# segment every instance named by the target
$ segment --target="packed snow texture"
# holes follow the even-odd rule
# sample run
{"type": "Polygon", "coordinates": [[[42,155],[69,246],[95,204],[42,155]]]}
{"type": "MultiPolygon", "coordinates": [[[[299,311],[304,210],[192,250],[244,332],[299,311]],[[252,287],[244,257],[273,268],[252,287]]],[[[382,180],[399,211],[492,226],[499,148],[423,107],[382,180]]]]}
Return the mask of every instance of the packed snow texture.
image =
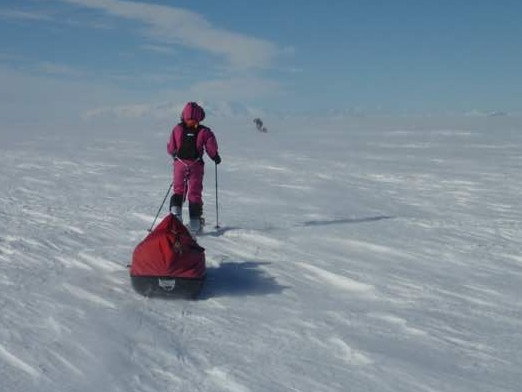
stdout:
{"type": "Polygon", "coordinates": [[[522,121],[508,116],[487,118],[374,120],[361,118],[301,121],[271,118],[269,133],[255,132],[251,119],[223,122],[207,119],[219,139],[223,161],[218,170],[220,232],[216,232],[215,165],[207,158],[204,196],[207,227],[199,243],[206,248],[208,279],[199,301],[149,299],[140,296],[131,289],[127,268],[135,245],[145,237],[170,183],[172,167],[165,150],[171,124],[42,129],[37,126],[0,130],[0,390],[12,392],[304,391],[453,392],[520,391],[522,383],[522,216],[519,203],[522,192],[522,121]]]}

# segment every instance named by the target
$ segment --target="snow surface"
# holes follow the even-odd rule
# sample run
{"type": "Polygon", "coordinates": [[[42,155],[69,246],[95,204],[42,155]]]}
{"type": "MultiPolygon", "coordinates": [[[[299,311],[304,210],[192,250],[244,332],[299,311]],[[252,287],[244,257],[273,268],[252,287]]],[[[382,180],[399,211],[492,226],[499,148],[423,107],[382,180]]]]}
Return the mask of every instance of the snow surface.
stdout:
{"type": "Polygon", "coordinates": [[[205,183],[205,211],[208,233],[198,241],[207,249],[208,279],[200,301],[178,301],[142,298],[131,289],[127,268],[135,245],[145,237],[170,182],[170,162],[165,150],[171,124],[93,129],[64,126],[43,130],[37,126],[0,130],[0,390],[12,392],[130,391],[313,391],[414,391],[522,391],[522,215],[519,207],[522,190],[522,121],[508,116],[492,118],[372,120],[358,119],[298,122],[281,119],[266,120],[269,133],[256,132],[251,120],[207,121],[219,137],[223,162],[218,168],[221,235],[212,235],[215,222],[214,166],[208,162],[205,183]]]}

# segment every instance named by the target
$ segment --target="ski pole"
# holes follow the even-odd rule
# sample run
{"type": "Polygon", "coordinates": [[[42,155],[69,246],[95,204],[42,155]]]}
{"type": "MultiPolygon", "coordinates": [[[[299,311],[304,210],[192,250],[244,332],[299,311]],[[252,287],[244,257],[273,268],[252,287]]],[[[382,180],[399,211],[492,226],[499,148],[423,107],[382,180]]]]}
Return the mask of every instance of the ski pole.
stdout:
{"type": "Polygon", "coordinates": [[[154,226],[159,215],[161,210],[163,207],[168,196],[173,185],[173,183],[171,182],[167,191],[167,193],[166,193],[162,203],[158,210],[158,211],[150,228],[148,231],[151,232],[154,226]]]}
{"type": "Polygon", "coordinates": [[[215,190],[216,210],[216,224],[215,228],[218,229],[220,228],[219,224],[219,220],[218,195],[218,175],[217,164],[215,164],[215,190]]]}

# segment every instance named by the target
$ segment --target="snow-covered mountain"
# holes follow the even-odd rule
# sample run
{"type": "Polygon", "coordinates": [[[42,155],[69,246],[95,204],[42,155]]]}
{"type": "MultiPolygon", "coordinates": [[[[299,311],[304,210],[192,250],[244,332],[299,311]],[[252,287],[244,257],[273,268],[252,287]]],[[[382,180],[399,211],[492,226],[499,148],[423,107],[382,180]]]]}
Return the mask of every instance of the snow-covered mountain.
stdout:
{"type": "MultiPolygon", "coordinates": [[[[0,130],[0,326],[0,390],[12,392],[304,391],[409,391],[466,392],[519,391],[522,384],[522,276],[520,195],[522,191],[522,121],[509,116],[460,119],[404,119],[394,122],[364,118],[307,121],[268,119],[269,133],[256,132],[252,123],[218,120],[208,123],[218,135],[223,163],[218,167],[219,215],[224,234],[202,236],[199,243],[206,248],[209,276],[200,301],[173,301],[143,298],[131,290],[127,268],[133,249],[146,234],[171,180],[169,157],[165,150],[169,129],[143,126],[0,130]]],[[[214,166],[207,160],[204,209],[210,233],[215,222],[214,166]]]]}
{"type": "MultiPolygon", "coordinates": [[[[170,120],[179,118],[179,114],[187,102],[161,102],[152,104],[148,103],[140,104],[141,103],[115,106],[105,106],[92,109],[82,114],[85,120],[89,120],[101,118],[105,120],[136,120],[145,119],[149,121],[152,119],[168,119],[170,120]]],[[[253,118],[265,114],[262,110],[236,102],[224,101],[201,101],[200,104],[204,107],[208,117],[231,119],[239,117],[253,118]]]]}

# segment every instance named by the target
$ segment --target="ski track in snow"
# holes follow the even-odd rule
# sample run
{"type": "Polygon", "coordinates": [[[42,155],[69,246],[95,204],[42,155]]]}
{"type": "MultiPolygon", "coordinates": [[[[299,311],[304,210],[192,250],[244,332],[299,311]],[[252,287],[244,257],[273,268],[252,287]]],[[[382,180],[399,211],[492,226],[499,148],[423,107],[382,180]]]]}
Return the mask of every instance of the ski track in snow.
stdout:
{"type": "Polygon", "coordinates": [[[145,237],[170,180],[170,164],[162,151],[167,135],[127,132],[124,139],[110,132],[90,137],[65,131],[45,138],[28,135],[25,141],[0,148],[0,291],[0,389],[13,392],[104,391],[391,391],[518,391],[522,382],[522,295],[521,214],[518,208],[521,190],[521,125],[516,131],[492,125],[462,129],[406,129],[389,127],[373,130],[333,125],[319,141],[313,128],[299,128],[299,140],[282,132],[262,134],[224,128],[219,134],[225,158],[219,170],[221,231],[213,235],[213,169],[208,162],[204,194],[208,233],[198,240],[207,250],[208,279],[199,301],[173,301],[142,298],[130,288],[127,266],[135,245],[145,237]]]}

